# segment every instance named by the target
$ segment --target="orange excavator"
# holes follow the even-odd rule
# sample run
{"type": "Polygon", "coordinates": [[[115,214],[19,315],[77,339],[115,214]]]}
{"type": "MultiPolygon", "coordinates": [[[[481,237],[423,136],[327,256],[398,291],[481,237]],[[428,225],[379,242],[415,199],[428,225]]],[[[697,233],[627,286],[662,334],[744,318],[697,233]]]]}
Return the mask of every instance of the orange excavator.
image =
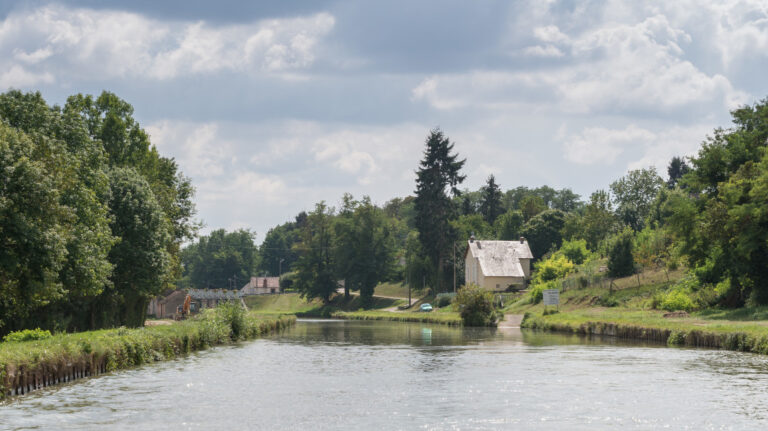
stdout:
{"type": "Polygon", "coordinates": [[[191,302],[191,295],[187,294],[184,301],[182,308],[182,313],[181,318],[184,319],[189,316],[190,312],[191,302]]]}

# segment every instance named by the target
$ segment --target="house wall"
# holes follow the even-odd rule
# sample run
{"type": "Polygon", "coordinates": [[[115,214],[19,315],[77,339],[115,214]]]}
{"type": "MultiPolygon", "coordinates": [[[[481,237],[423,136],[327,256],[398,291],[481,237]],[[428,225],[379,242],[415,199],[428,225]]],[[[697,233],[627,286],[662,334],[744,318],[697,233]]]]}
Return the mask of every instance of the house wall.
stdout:
{"type": "Polygon", "coordinates": [[[530,278],[530,260],[532,259],[526,259],[523,258],[519,259],[521,265],[523,269],[524,274],[526,278],[530,278]]]}
{"type": "Polygon", "coordinates": [[[525,283],[525,279],[522,277],[484,277],[482,287],[487,290],[500,291],[505,291],[510,286],[519,286],[521,289],[525,283]]]}
{"type": "Polygon", "coordinates": [[[477,258],[472,257],[471,253],[467,253],[465,260],[465,284],[473,283],[487,290],[502,291],[506,290],[510,285],[519,286],[523,288],[525,284],[525,279],[530,277],[530,259],[519,259],[526,278],[519,277],[486,277],[483,273],[481,269],[477,258]]]}

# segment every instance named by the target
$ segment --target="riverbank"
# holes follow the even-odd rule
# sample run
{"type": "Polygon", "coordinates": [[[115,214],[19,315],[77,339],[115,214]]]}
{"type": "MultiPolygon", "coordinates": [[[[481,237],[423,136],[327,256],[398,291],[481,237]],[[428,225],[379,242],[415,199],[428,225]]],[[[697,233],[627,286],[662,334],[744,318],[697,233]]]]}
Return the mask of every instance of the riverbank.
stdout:
{"type": "Polygon", "coordinates": [[[434,312],[430,313],[420,312],[399,312],[377,311],[358,311],[354,312],[334,312],[331,317],[339,319],[362,320],[380,320],[391,321],[408,322],[431,323],[442,324],[450,326],[462,326],[462,321],[459,313],[449,312],[434,312]]]}
{"type": "Polygon", "coordinates": [[[131,329],[123,328],[56,335],[45,340],[0,343],[0,399],[10,396],[23,394],[45,387],[103,373],[132,367],[147,363],[172,359],[190,352],[214,346],[254,338],[295,324],[296,316],[265,316],[254,313],[228,313],[221,309],[212,309],[193,319],[173,324],[131,329]]]}
{"type": "Polygon", "coordinates": [[[620,338],[663,343],[672,346],[705,347],[763,354],[768,354],[768,321],[753,322],[710,320],[683,315],[678,317],[665,317],[663,312],[644,310],[609,310],[597,308],[592,308],[545,315],[527,313],[521,325],[524,328],[588,335],[609,336],[620,338]]]}

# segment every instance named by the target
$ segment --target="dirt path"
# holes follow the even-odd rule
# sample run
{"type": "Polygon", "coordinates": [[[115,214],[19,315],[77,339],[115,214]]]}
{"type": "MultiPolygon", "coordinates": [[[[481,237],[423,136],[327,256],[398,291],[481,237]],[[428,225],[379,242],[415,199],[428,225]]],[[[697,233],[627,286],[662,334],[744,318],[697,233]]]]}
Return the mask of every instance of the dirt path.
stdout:
{"type": "Polygon", "coordinates": [[[519,329],[524,315],[518,314],[506,314],[503,321],[499,322],[498,327],[501,329],[506,328],[510,329],[515,328],[519,329]]]}
{"type": "Polygon", "coordinates": [[[145,322],[145,326],[157,326],[170,325],[174,324],[174,320],[164,319],[162,320],[146,320],[145,322]]]}

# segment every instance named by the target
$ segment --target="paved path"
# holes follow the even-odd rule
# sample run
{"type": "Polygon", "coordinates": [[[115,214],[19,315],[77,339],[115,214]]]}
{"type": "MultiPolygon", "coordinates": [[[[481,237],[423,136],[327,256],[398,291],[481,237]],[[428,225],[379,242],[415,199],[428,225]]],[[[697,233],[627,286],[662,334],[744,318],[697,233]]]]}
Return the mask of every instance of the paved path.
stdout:
{"type": "Polygon", "coordinates": [[[506,314],[503,321],[499,322],[498,328],[520,328],[521,323],[524,315],[518,314],[506,314]]]}

